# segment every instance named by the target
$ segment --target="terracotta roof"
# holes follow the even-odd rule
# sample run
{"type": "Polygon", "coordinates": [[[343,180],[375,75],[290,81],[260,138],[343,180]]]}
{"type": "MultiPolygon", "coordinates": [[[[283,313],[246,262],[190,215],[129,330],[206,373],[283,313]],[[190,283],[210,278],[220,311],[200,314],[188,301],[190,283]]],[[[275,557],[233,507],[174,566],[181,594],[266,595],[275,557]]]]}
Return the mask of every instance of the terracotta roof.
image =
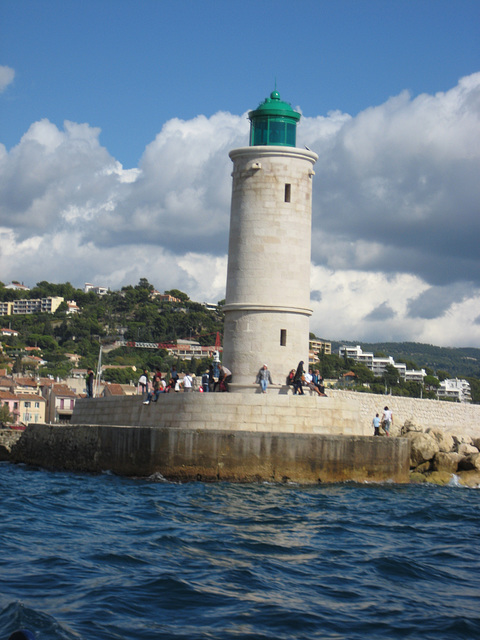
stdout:
{"type": "Polygon", "coordinates": [[[9,391],[1,391],[0,389],[0,398],[4,400],[15,400],[19,397],[9,391]]]}
{"type": "Polygon", "coordinates": [[[114,383],[110,384],[106,383],[105,387],[107,388],[109,393],[112,395],[121,396],[125,395],[123,390],[122,385],[114,383]]]}
{"type": "Polygon", "coordinates": [[[37,401],[42,400],[40,401],[46,402],[45,398],[39,395],[31,394],[21,394],[17,396],[18,399],[22,401],[37,401]]]}
{"type": "Polygon", "coordinates": [[[31,378],[18,377],[14,379],[14,383],[17,385],[26,386],[37,387],[37,382],[35,379],[31,378]]]}
{"type": "Polygon", "coordinates": [[[57,383],[56,383],[52,385],[53,392],[58,396],[60,395],[65,396],[72,397],[76,397],[77,394],[65,384],[57,383]]]}

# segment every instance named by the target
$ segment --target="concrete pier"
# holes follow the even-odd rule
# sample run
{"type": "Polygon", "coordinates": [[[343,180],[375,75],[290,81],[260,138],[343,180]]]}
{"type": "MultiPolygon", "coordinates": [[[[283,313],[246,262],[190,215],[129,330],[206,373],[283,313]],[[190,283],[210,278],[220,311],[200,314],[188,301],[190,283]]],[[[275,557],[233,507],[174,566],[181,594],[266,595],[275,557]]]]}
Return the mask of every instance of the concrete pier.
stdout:
{"type": "Polygon", "coordinates": [[[332,398],[230,394],[192,394],[162,395],[157,404],[143,405],[141,397],[85,399],[77,403],[70,426],[30,424],[12,451],[10,460],[55,469],[96,472],[109,470],[122,475],[147,476],[158,473],[170,480],[188,481],[192,480],[248,482],[256,481],[309,483],[348,481],[392,482],[408,482],[410,445],[408,440],[401,438],[377,438],[364,435],[352,405],[332,398]]]}

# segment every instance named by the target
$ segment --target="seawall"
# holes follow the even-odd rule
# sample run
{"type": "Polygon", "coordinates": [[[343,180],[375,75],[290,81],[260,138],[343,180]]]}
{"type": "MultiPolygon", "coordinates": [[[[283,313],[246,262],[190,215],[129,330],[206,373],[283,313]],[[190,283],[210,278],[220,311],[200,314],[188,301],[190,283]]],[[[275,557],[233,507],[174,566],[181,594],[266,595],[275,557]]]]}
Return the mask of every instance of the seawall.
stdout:
{"type": "Polygon", "coordinates": [[[480,437],[480,405],[457,403],[443,401],[372,394],[341,390],[327,389],[328,396],[340,401],[344,400],[353,403],[362,429],[367,431],[369,435],[372,431],[371,427],[372,419],[377,412],[381,414],[385,405],[393,411],[395,425],[402,426],[407,420],[420,425],[425,429],[434,428],[449,432],[467,435],[474,437],[480,437]]]}
{"type": "Polygon", "coordinates": [[[97,472],[108,470],[121,475],[134,476],[148,476],[157,473],[170,480],[185,481],[193,480],[247,482],[258,481],[311,483],[345,481],[408,482],[410,442],[403,438],[382,438],[355,436],[334,436],[242,431],[194,430],[187,428],[96,426],[85,425],[67,426],[30,424],[12,451],[11,461],[26,463],[52,469],[97,472]]]}
{"type": "Polygon", "coordinates": [[[226,394],[174,393],[161,396],[156,404],[144,405],[140,396],[85,399],[77,403],[70,425],[52,425],[30,424],[12,450],[10,458],[13,462],[22,462],[53,469],[97,472],[108,470],[122,475],[147,476],[158,473],[171,480],[236,481],[240,482],[263,481],[310,483],[348,481],[409,482],[410,441],[403,438],[378,438],[364,435],[368,431],[360,424],[355,403],[344,398],[263,394],[226,394]]]}

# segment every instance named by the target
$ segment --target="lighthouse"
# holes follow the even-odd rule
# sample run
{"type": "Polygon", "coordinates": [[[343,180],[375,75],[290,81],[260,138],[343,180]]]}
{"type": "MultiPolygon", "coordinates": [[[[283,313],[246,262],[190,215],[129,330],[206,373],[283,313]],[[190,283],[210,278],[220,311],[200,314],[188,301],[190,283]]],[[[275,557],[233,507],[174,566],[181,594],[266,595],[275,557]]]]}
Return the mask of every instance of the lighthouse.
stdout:
{"type": "Polygon", "coordinates": [[[314,152],[296,147],[296,128],[301,116],[289,104],[283,101],[276,90],[254,110],[249,112],[250,126],[250,146],[232,150],[229,155],[233,163],[233,173],[225,312],[223,362],[233,373],[232,391],[245,391],[254,385],[257,372],[266,363],[275,385],[283,385],[288,372],[302,360],[308,368],[310,297],[311,221],[313,167],[318,157],[314,152]]]}

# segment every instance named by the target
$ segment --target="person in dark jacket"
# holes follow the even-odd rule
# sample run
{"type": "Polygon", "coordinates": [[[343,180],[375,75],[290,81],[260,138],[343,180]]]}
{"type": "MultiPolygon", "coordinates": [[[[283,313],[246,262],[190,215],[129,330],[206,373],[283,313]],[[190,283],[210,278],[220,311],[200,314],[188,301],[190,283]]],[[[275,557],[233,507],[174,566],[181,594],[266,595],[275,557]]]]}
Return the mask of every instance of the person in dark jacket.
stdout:
{"type": "Polygon", "coordinates": [[[297,368],[294,378],[294,385],[293,383],[294,391],[294,396],[298,392],[299,395],[304,395],[302,384],[302,379],[304,375],[304,371],[303,366],[304,362],[300,361],[297,368]]]}

